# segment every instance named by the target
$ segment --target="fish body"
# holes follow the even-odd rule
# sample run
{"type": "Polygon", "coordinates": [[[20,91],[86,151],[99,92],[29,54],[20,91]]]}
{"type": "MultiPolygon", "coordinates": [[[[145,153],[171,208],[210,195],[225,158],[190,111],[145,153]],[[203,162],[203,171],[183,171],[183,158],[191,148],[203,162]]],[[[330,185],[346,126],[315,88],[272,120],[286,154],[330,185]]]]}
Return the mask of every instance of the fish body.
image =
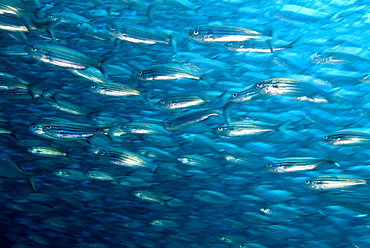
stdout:
{"type": "Polygon", "coordinates": [[[166,109],[181,109],[188,108],[205,104],[211,101],[211,98],[206,96],[198,95],[181,95],[179,96],[167,97],[162,99],[157,102],[156,106],[166,109]]]}
{"type": "Polygon", "coordinates": [[[89,127],[85,126],[65,125],[52,124],[48,124],[43,127],[43,129],[44,133],[49,136],[59,139],[74,140],[82,139],[86,139],[91,137],[96,134],[101,133],[103,133],[100,129],[93,126],[89,127]]]}
{"type": "Polygon", "coordinates": [[[94,148],[93,151],[97,156],[113,164],[119,165],[132,168],[142,168],[149,167],[149,162],[142,158],[138,155],[135,153],[126,150],[120,149],[109,149],[101,148],[103,149],[94,148]]]}
{"type": "Polygon", "coordinates": [[[89,89],[91,92],[102,95],[109,96],[119,97],[140,96],[141,92],[132,88],[125,86],[121,84],[108,82],[100,82],[98,83],[94,83],[90,84],[89,89]]]}
{"type": "Polygon", "coordinates": [[[309,171],[315,169],[320,166],[327,163],[334,164],[338,166],[338,164],[332,161],[328,160],[309,157],[293,157],[289,158],[279,159],[273,162],[271,162],[265,166],[265,170],[275,173],[283,173],[296,172],[309,171]]]}
{"type": "Polygon", "coordinates": [[[262,94],[269,95],[279,95],[295,97],[303,97],[301,96],[313,97],[323,92],[314,85],[297,79],[291,78],[273,78],[271,79],[263,80],[255,85],[256,89],[262,94]]]}
{"type": "Polygon", "coordinates": [[[77,51],[66,47],[54,45],[46,44],[30,44],[25,47],[25,51],[32,57],[43,62],[66,68],[77,69],[81,70],[90,67],[100,68],[100,64],[96,61],[77,51]]]}
{"type": "Polygon", "coordinates": [[[169,133],[165,130],[164,130],[162,126],[152,123],[142,122],[136,121],[138,122],[131,122],[123,124],[119,124],[111,127],[109,131],[109,135],[112,137],[128,136],[137,135],[165,135],[169,133]]]}
{"type": "Polygon", "coordinates": [[[202,76],[198,73],[187,70],[177,65],[157,65],[141,71],[136,74],[136,78],[143,81],[156,81],[177,80],[200,80],[202,76]]]}
{"type": "Polygon", "coordinates": [[[227,196],[221,193],[211,190],[198,190],[193,193],[194,198],[195,198],[202,201],[215,204],[229,204],[231,201],[231,199],[227,196]]]}
{"type": "Polygon", "coordinates": [[[142,26],[130,23],[113,22],[106,27],[108,32],[113,36],[121,40],[122,40],[134,43],[153,44],[161,43],[164,44],[171,44],[171,37],[169,34],[157,30],[142,26]]]}
{"type": "Polygon", "coordinates": [[[141,190],[139,191],[137,191],[133,192],[134,196],[138,197],[139,199],[153,203],[165,204],[167,202],[162,197],[156,194],[149,191],[141,190]]]}
{"type": "Polygon", "coordinates": [[[233,93],[230,97],[229,100],[231,102],[244,102],[253,101],[265,98],[267,97],[266,95],[259,92],[258,88],[254,87],[248,87],[248,88],[242,91],[233,93]]]}
{"type": "Polygon", "coordinates": [[[189,30],[188,35],[191,39],[201,42],[237,42],[246,41],[246,40],[259,38],[262,34],[260,32],[249,29],[239,27],[227,26],[198,26],[189,30]]]}
{"type": "Polygon", "coordinates": [[[365,128],[360,128],[356,129],[348,129],[342,130],[335,132],[323,137],[322,140],[323,141],[328,144],[338,146],[345,146],[368,145],[370,142],[370,130],[365,128]]]}
{"type": "Polygon", "coordinates": [[[280,129],[276,126],[264,125],[256,123],[248,122],[233,122],[229,123],[226,123],[219,126],[214,129],[215,133],[216,133],[221,136],[226,137],[233,137],[246,136],[260,134],[273,131],[277,131],[280,129]]]}
{"type": "Polygon", "coordinates": [[[310,189],[323,191],[338,190],[343,190],[351,188],[356,186],[367,185],[367,180],[363,179],[359,179],[350,177],[338,176],[321,176],[314,179],[305,182],[305,187],[309,188],[310,189]]]}
{"type": "Polygon", "coordinates": [[[53,157],[67,156],[67,154],[56,149],[48,147],[40,146],[39,146],[28,147],[27,151],[38,156],[53,157]]]}
{"type": "Polygon", "coordinates": [[[193,111],[171,119],[164,120],[163,123],[164,128],[169,131],[174,131],[182,129],[198,123],[204,121],[213,116],[218,116],[220,115],[219,111],[211,109],[205,109],[201,110],[193,111]]]}
{"type": "Polygon", "coordinates": [[[193,154],[195,155],[183,155],[177,158],[177,159],[181,164],[189,166],[204,167],[214,167],[220,164],[215,160],[210,158],[204,157],[206,156],[197,155],[193,154]]]}

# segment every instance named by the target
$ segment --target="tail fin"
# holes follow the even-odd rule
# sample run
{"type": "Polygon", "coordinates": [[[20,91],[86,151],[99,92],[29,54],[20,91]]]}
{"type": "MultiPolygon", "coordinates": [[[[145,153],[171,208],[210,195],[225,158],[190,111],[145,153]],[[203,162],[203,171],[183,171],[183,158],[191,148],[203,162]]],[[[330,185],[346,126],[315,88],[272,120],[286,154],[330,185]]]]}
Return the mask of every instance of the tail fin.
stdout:
{"type": "Polygon", "coordinates": [[[30,186],[34,192],[37,192],[35,184],[35,181],[38,176],[43,174],[49,171],[50,170],[41,170],[43,171],[36,172],[28,175],[27,181],[30,186]]]}

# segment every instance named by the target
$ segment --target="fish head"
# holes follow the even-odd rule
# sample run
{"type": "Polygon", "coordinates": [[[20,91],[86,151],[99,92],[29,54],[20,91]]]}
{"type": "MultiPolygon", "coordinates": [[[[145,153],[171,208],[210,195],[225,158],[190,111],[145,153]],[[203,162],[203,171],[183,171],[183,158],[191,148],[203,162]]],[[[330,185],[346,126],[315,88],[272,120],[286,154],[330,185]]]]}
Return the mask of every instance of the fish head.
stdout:
{"type": "Polygon", "coordinates": [[[89,90],[93,92],[99,92],[97,93],[105,92],[106,88],[105,86],[97,83],[91,83],[89,86],[89,90]]]}
{"type": "Polygon", "coordinates": [[[141,71],[140,71],[135,75],[137,79],[144,81],[148,81],[153,80],[153,76],[152,78],[149,73],[147,72],[149,71],[143,70],[141,71]]]}
{"type": "Polygon", "coordinates": [[[168,109],[171,105],[171,101],[170,101],[167,99],[162,99],[160,100],[155,104],[159,107],[168,109]]]}
{"type": "Polygon", "coordinates": [[[162,127],[163,125],[164,129],[169,131],[174,130],[174,126],[173,121],[172,123],[170,119],[167,119],[162,122],[162,127]]]}
{"type": "Polygon", "coordinates": [[[162,225],[161,221],[157,220],[152,220],[154,221],[150,221],[149,224],[157,226],[161,226],[162,225]]]}
{"type": "Polygon", "coordinates": [[[117,33],[117,27],[115,22],[110,22],[112,23],[107,23],[109,24],[105,27],[108,32],[109,33],[113,35],[117,33]]]}
{"type": "Polygon", "coordinates": [[[196,26],[198,27],[196,27],[189,29],[188,34],[189,38],[193,39],[194,40],[200,40],[200,27],[196,26]]]}
{"type": "Polygon", "coordinates": [[[264,168],[266,171],[272,172],[276,172],[279,166],[276,164],[271,162],[267,164],[264,168]]]}
{"type": "Polygon", "coordinates": [[[44,134],[44,130],[43,132],[44,125],[40,124],[34,124],[36,125],[32,125],[28,128],[30,132],[31,131],[34,134],[44,134]]]}
{"type": "Polygon", "coordinates": [[[339,145],[341,141],[342,137],[341,135],[327,135],[329,136],[324,136],[322,139],[322,141],[328,144],[333,145],[339,145]]]}
{"type": "Polygon", "coordinates": [[[59,20],[60,18],[56,16],[56,15],[52,13],[48,13],[47,15],[46,13],[46,19],[51,22],[54,22],[59,20]]]}
{"type": "Polygon", "coordinates": [[[36,59],[40,59],[44,57],[45,56],[43,52],[39,47],[40,46],[38,46],[34,44],[28,44],[30,45],[26,45],[24,49],[27,53],[30,56],[36,59]]]}
{"type": "Polygon", "coordinates": [[[230,132],[231,131],[233,130],[233,127],[225,125],[226,124],[223,124],[219,126],[215,128],[214,127],[214,132],[219,135],[222,136],[227,136],[230,132]]]}

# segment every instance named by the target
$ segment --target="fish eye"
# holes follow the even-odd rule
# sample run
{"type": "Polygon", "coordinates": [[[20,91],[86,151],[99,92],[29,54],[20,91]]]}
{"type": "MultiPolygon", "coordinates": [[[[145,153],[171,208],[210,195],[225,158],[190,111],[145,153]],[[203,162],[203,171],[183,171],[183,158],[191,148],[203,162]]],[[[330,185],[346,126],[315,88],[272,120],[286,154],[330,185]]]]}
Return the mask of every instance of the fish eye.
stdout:
{"type": "Polygon", "coordinates": [[[90,88],[94,88],[93,89],[97,87],[97,85],[95,84],[90,84],[90,88]]]}
{"type": "Polygon", "coordinates": [[[170,124],[170,121],[168,120],[164,120],[163,123],[165,126],[166,126],[170,124]]]}
{"type": "Polygon", "coordinates": [[[235,93],[231,96],[236,97],[238,96],[238,93],[235,93]]]}
{"type": "Polygon", "coordinates": [[[100,154],[101,155],[105,155],[105,151],[101,151],[100,154]]]}
{"type": "Polygon", "coordinates": [[[140,76],[143,75],[143,71],[141,71],[137,74],[140,76]]]}
{"type": "Polygon", "coordinates": [[[113,29],[113,32],[116,28],[116,27],[115,23],[111,23],[111,27],[110,27],[112,31],[113,29]]]}
{"type": "Polygon", "coordinates": [[[219,131],[223,131],[224,129],[224,127],[220,126],[221,127],[217,127],[218,132],[219,131]]]}
{"type": "Polygon", "coordinates": [[[328,136],[324,136],[323,139],[326,140],[330,138],[328,136]]]}
{"type": "Polygon", "coordinates": [[[45,128],[50,129],[53,127],[49,125],[46,125],[45,128]]]}
{"type": "Polygon", "coordinates": [[[263,84],[261,83],[257,83],[256,86],[259,87],[259,88],[263,86],[263,84]]]}
{"type": "Polygon", "coordinates": [[[268,163],[267,166],[270,167],[274,164],[271,163],[268,163]]]}
{"type": "Polygon", "coordinates": [[[35,45],[31,45],[30,47],[32,50],[33,51],[37,51],[37,47],[35,45]]]}
{"type": "Polygon", "coordinates": [[[38,129],[37,125],[32,125],[31,128],[35,130],[38,129]]]}
{"type": "Polygon", "coordinates": [[[167,100],[163,99],[158,102],[161,104],[165,104],[167,102],[165,101],[167,100]]]}
{"type": "Polygon", "coordinates": [[[193,34],[197,36],[199,33],[199,28],[197,27],[193,30],[193,34]]]}

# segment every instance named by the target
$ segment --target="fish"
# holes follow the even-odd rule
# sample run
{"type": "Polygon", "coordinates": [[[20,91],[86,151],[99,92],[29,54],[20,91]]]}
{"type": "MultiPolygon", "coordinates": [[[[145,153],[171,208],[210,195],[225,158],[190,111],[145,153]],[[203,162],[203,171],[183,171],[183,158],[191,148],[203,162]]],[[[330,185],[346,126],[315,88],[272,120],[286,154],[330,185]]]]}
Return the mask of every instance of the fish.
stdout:
{"type": "Polygon", "coordinates": [[[338,146],[345,146],[368,145],[370,140],[370,131],[366,128],[360,128],[356,129],[345,129],[335,132],[323,137],[322,141],[328,144],[338,146]]]}
{"type": "Polygon", "coordinates": [[[106,28],[109,33],[116,38],[122,40],[134,43],[153,44],[172,44],[172,37],[169,33],[155,29],[150,28],[148,27],[142,26],[127,22],[119,22],[115,21],[117,22],[112,22],[108,24],[106,28]]]}
{"type": "MultiPolygon", "coordinates": [[[[114,164],[131,168],[149,168],[151,167],[150,162],[143,158],[142,158],[137,154],[133,152],[122,149],[100,148],[92,148],[92,153],[97,155],[97,157],[101,158],[106,161],[110,163],[114,164]]],[[[153,169],[155,168],[150,168],[153,169]]]]}
{"type": "Polygon", "coordinates": [[[273,126],[271,125],[267,125],[263,123],[243,122],[232,122],[230,123],[226,123],[219,126],[214,129],[214,132],[222,137],[240,137],[260,134],[277,131],[284,131],[286,126],[286,125],[290,124],[287,122],[280,125],[273,126]]]}
{"type": "Polygon", "coordinates": [[[196,106],[198,106],[211,102],[213,99],[210,97],[202,95],[181,95],[177,96],[167,97],[160,100],[156,103],[156,107],[157,106],[164,109],[172,109],[170,110],[177,109],[184,109],[196,106]]]}
{"type": "Polygon", "coordinates": [[[168,131],[175,131],[189,127],[198,123],[204,121],[213,116],[218,116],[220,115],[220,111],[211,109],[200,109],[202,110],[191,111],[177,117],[175,117],[171,119],[167,119],[163,121],[163,127],[168,131]]]}
{"type": "Polygon", "coordinates": [[[257,31],[240,27],[228,26],[221,26],[215,25],[213,26],[199,26],[189,29],[188,34],[189,38],[196,41],[203,42],[239,42],[259,38],[263,34],[257,31]]]}
{"type": "Polygon", "coordinates": [[[7,158],[2,157],[1,159],[0,157],[0,177],[11,179],[17,179],[26,180],[33,191],[33,192],[37,192],[35,182],[36,178],[41,175],[47,172],[49,170],[42,170],[32,173],[25,172],[22,168],[17,165],[12,161],[7,158]]]}
{"type": "Polygon", "coordinates": [[[219,192],[218,192],[211,190],[198,190],[193,193],[194,198],[195,198],[198,200],[203,201],[208,203],[217,204],[229,204],[232,200],[231,198],[219,192]]]}
{"type": "Polygon", "coordinates": [[[188,166],[192,166],[204,168],[213,167],[219,166],[219,162],[213,159],[205,157],[200,155],[194,155],[196,154],[192,155],[183,155],[177,158],[178,161],[182,164],[188,166]]]}
{"type": "Polygon", "coordinates": [[[314,179],[306,181],[304,185],[306,187],[310,189],[324,191],[339,190],[343,190],[352,188],[356,186],[363,186],[368,184],[368,180],[355,178],[351,177],[341,176],[321,176],[314,179]]]}
{"type": "Polygon", "coordinates": [[[54,148],[41,146],[35,146],[27,148],[27,151],[33,154],[38,156],[53,157],[66,157],[67,155],[67,153],[59,151],[59,150],[54,148]]]}
{"type": "Polygon", "coordinates": [[[275,173],[283,173],[298,172],[309,171],[317,168],[325,164],[332,164],[340,168],[339,164],[335,162],[330,160],[310,157],[292,157],[290,158],[285,158],[279,159],[273,162],[268,163],[265,167],[265,170],[275,173]]]}
{"type": "Polygon", "coordinates": [[[76,50],[68,48],[63,46],[46,44],[29,44],[24,48],[28,55],[37,60],[50,64],[64,68],[82,70],[87,68],[92,67],[103,70],[104,66],[104,62],[99,62],[90,58],[84,54],[76,50]]]}
{"type": "Polygon", "coordinates": [[[198,72],[194,72],[186,69],[181,66],[177,65],[169,65],[165,64],[163,65],[156,65],[140,71],[136,74],[136,78],[143,81],[155,81],[178,80],[197,80],[195,81],[201,80],[201,76],[203,76],[198,72]]]}
{"type": "MultiPolygon", "coordinates": [[[[315,100],[315,97],[320,97],[320,95],[325,95],[325,91],[322,90],[316,86],[307,82],[298,79],[288,78],[273,78],[265,80],[255,84],[255,88],[262,94],[269,95],[281,95],[285,96],[294,97],[300,100],[305,99],[301,97],[305,97],[315,100]]],[[[326,101],[325,97],[323,100],[326,101]]]]}
{"type": "Polygon", "coordinates": [[[79,171],[70,169],[59,169],[52,172],[57,176],[66,179],[72,180],[83,181],[88,179],[84,172],[79,171]]]}
{"type": "MultiPolygon", "coordinates": [[[[106,96],[121,97],[123,97],[142,96],[141,92],[135,89],[125,86],[121,84],[106,82],[101,82],[97,83],[91,83],[89,87],[89,90],[94,93],[106,96]]],[[[142,99],[142,97],[139,98],[142,99]]]]}

